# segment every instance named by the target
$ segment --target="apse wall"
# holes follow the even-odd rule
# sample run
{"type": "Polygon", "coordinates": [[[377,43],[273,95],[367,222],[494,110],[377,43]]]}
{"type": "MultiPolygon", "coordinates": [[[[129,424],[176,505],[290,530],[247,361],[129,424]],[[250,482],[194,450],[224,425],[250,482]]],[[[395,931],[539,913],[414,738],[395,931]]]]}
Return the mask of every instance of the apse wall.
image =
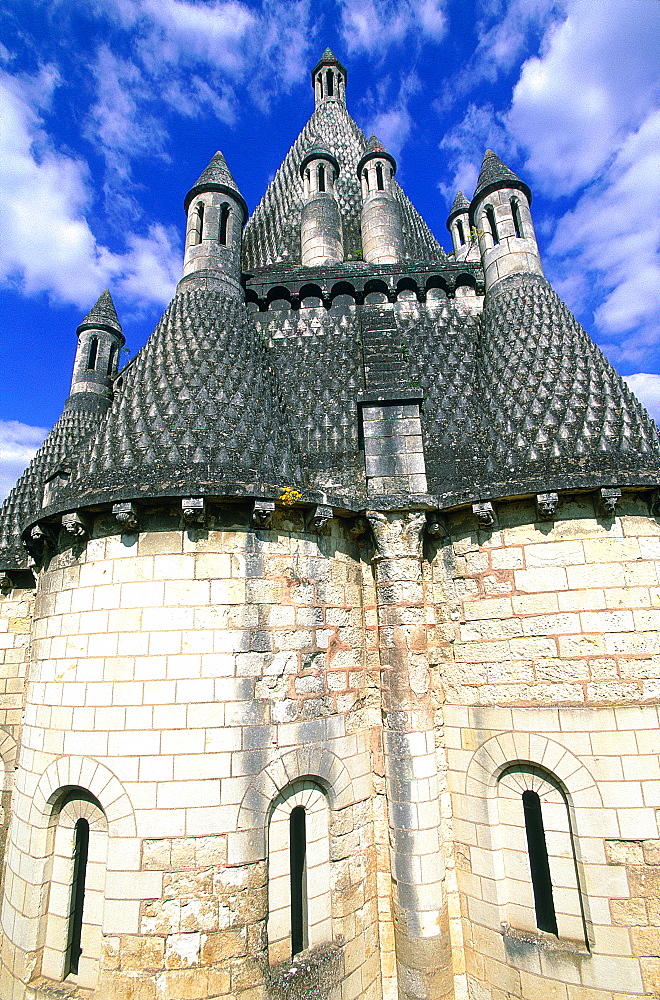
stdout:
{"type": "MultiPolygon", "coordinates": [[[[286,826],[289,808],[308,807],[309,866],[326,857],[322,893],[311,878],[305,900],[308,953],[301,975],[322,994],[344,997],[380,995],[371,747],[373,621],[366,626],[362,554],[343,521],[335,519],[326,534],[305,528],[304,514],[279,508],[267,530],[250,526],[248,508],[216,509],[207,527],[181,529],[178,515],[164,507],[141,513],[140,531],[122,533],[111,516],[97,516],[92,539],[54,553],[40,576],[22,742],[20,779],[14,794],[12,840],[8,852],[1,995],[20,1000],[65,977],[72,878],[76,879],[71,837],[80,819],[89,825],[88,885],[83,914],[81,967],[68,980],[107,998],[199,997],[285,995],[297,982],[291,960],[291,922],[268,925],[289,890],[276,882],[268,847],[271,821],[286,826]]],[[[288,879],[287,858],[277,874],[288,879]]]]}
{"type": "Polygon", "coordinates": [[[496,504],[496,524],[483,531],[456,516],[426,569],[440,619],[436,641],[438,676],[445,697],[444,714],[453,814],[454,857],[461,919],[452,922],[457,972],[464,952],[469,994],[482,1000],[501,1000],[505,997],[607,1000],[657,994],[660,970],[657,894],[660,875],[658,732],[660,589],[660,524],[643,499],[624,492],[616,518],[601,518],[595,496],[565,497],[552,521],[537,521],[532,503],[496,504]],[[551,889],[530,863],[541,852],[549,869],[551,889]],[[529,811],[543,817],[540,832],[529,811]]]}

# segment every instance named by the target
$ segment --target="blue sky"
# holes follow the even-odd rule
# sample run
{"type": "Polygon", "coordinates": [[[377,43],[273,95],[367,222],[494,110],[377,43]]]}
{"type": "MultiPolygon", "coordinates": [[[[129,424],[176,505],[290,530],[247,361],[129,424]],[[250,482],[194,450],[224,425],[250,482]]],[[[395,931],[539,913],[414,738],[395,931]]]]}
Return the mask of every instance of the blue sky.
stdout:
{"type": "Polygon", "coordinates": [[[445,248],[451,248],[445,222],[456,187],[472,195],[483,153],[490,146],[528,182],[534,194],[533,213],[547,276],[653,414],[660,416],[660,0],[282,0],[5,0],[0,18],[0,326],[4,364],[0,384],[0,496],[5,494],[61,411],[69,385],[78,324],[104,287],[110,287],[132,354],[144,344],[180,278],[184,229],[183,198],[217,148],[222,149],[251,211],[314,107],[309,72],[327,44],[348,68],[347,108],[368,135],[374,130],[399,161],[398,179],[445,248]]]}

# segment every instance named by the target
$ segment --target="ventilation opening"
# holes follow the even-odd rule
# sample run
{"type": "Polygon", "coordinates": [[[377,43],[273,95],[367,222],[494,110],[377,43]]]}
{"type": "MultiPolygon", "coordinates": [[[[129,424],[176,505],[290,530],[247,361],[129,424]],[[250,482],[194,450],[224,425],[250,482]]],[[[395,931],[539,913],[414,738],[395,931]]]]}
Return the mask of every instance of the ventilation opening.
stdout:
{"type": "Polygon", "coordinates": [[[522,795],[528,851],[535,906],[537,927],[541,930],[557,935],[558,933],[548,855],[540,799],[537,793],[527,789],[522,795]]]}
{"type": "Polygon", "coordinates": [[[66,957],[65,974],[78,974],[79,962],[82,953],[81,940],[85,891],[85,886],[89,841],[89,822],[81,817],[76,823],[75,830],[74,859],[68,925],[67,955],[66,957]]]}
{"type": "Polygon", "coordinates": [[[229,207],[226,203],[222,205],[219,226],[219,243],[223,246],[227,246],[228,228],[229,213],[230,213],[229,207]]]}
{"type": "Polygon", "coordinates": [[[465,243],[465,237],[463,225],[461,220],[458,220],[456,224],[459,242],[462,247],[465,243]]]}
{"type": "Polygon", "coordinates": [[[117,347],[113,344],[110,349],[108,360],[107,369],[107,375],[110,376],[113,374],[115,360],[117,353],[117,347]]]}
{"type": "Polygon", "coordinates": [[[377,190],[384,190],[383,169],[381,163],[377,163],[376,170],[377,190]]]}
{"type": "Polygon", "coordinates": [[[492,206],[486,206],[486,215],[494,244],[498,244],[499,240],[498,235],[494,212],[492,206]]]}
{"type": "Polygon", "coordinates": [[[511,207],[513,219],[515,234],[516,238],[523,238],[523,233],[522,224],[520,215],[519,204],[516,199],[511,199],[511,207]]]}
{"type": "Polygon", "coordinates": [[[290,897],[292,958],[308,947],[307,881],[306,874],[306,818],[304,806],[297,806],[291,812],[289,820],[290,874],[290,897]]]}
{"type": "Polygon", "coordinates": [[[334,96],[334,86],[333,73],[331,69],[328,69],[326,74],[327,88],[327,96],[334,96]]]}
{"type": "Polygon", "coordinates": [[[319,192],[325,192],[326,190],[325,166],[322,163],[318,168],[318,188],[319,192]]]}
{"type": "Polygon", "coordinates": [[[87,366],[87,370],[93,370],[95,369],[98,351],[98,338],[95,337],[91,339],[88,357],[87,366]]]}

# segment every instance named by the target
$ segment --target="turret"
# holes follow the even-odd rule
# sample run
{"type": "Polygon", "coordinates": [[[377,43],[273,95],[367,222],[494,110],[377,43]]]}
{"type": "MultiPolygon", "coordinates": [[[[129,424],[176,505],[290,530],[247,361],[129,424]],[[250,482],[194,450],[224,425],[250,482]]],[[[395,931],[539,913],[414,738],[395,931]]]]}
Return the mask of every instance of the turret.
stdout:
{"type": "Polygon", "coordinates": [[[462,191],[458,190],[454,199],[451,211],[447,219],[446,225],[452,237],[454,252],[454,256],[463,258],[470,250],[470,229],[469,212],[470,204],[462,191]]]}
{"type": "Polygon", "coordinates": [[[396,171],[396,162],[373,134],[357,167],[357,173],[361,183],[363,203],[361,218],[361,227],[363,258],[366,262],[380,264],[396,263],[401,259],[403,247],[403,230],[400,208],[393,191],[393,178],[396,171]]]}
{"type": "Polygon", "coordinates": [[[312,85],[314,89],[316,106],[328,100],[333,100],[345,104],[345,91],[347,75],[346,69],[333,54],[330,48],[326,48],[319,62],[312,71],[312,85]]]}
{"type": "Polygon", "coordinates": [[[316,142],[303,159],[300,166],[300,172],[303,179],[305,203],[301,215],[301,263],[305,266],[316,266],[344,262],[342,223],[336,198],[335,185],[339,170],[339,164],[327,147],[320,142],[316,142]]]}
{"type": "Polygon", "coordinates": [[[83,409],[87,410],[108,409],[112,396],[112,381],[117,372],[120,352],[125,342],[110,293],[106,288],[77,329],[78,342],[71,385],[70,395],[65,404],[65,410],[83,409]]]}
{"type": "Polygon", "coordinates": [[[187,214],[187,226],[183,273],[184,287],[189,288],[191,280],[206,288],[212,287],[228,294],[241,294],[241,257],[242,229],[247,219],[247,206],[228,168],[223,155],[218,151],[185,198],[184,209],[187,214]]]}
{"type": "Polygon", "coordinates": [[[469,209],[469,223],[477,229],[480,253],[485,274],[485,286],[487,290],[504,277],[517,273],[528,273],[544,275],[540,259],[530,212],[531,194],[529,187],[508,168],[502,162],[492,150],[486,150],[476,190],[469,209]]]}

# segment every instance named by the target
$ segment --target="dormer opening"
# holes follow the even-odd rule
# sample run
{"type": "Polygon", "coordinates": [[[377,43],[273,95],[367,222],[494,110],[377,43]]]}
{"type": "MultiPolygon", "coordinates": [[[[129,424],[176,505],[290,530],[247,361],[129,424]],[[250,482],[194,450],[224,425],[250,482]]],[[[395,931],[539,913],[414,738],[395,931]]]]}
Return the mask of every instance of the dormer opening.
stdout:
{"type": "Polygon", "coordinates": [[[90,340],[90,345],[87,363],[87,371],[95,369],[98,352],[98,338],[94,337],[90,340]]]}
{"type": "Polygon", "coordinates": [[[384,186],[383,169],[382,165],[379,161],[376,165],[376,173],[377,189],[380,191],[384,190],[384,186]]]}
{"type": "Polygon", "coordinates": [[[498,245],[499,240],[496,222],[493,207],[488,205],[485,210],[486,217],[494,245],[498,245]]]}
{"type": "Polygon", "coordinates": [[[514,226],[515,236],[518,238],[523,238],[523,230],[518,199],[512,198],[510,202],[514,226]]]}
{"type": "Polygon", "coordinates": [[[220,246],[227,246],[229,217],[230,215],[230,209],[228,203],[223,203],[220,214],[219,227],[219,234],[218,238],[220,246]]]}

